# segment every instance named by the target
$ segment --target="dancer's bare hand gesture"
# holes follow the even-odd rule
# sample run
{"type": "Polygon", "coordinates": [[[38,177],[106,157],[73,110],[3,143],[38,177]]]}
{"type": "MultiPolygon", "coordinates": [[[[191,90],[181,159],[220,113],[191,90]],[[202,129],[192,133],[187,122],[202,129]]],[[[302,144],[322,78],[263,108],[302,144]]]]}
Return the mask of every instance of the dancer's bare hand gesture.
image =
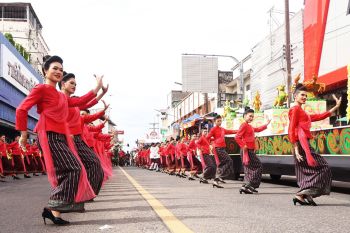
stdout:
{"type": "Polygon", "coordinates": [[[109,108],[110,104],[106,104],[106,103],[103,99],[102,101],[104,105],[104,111],[105,111],[109,108]]]}
{"type": "Polygon", "coordinates": [[[298,146],[296,144],[294,147],[294,153],[296,158],[298,162],[300,162],[304,160],[302,156],[300,155],[298,146]]]}
{"type": "Polygon", "coordinates": [[[104,121],[101,123],[105,124],[109,119],[109,117],[107,115],[103,116],[105,117],[104,121]]]}
{"type": "Polygon", "coordinates": [[[102,90],[104,94],[107,93],[109,86],[109,84],[105,85],[107,86],[102,86],[102,90]]]}
{"type": "Polygon", "coordinates": [[[23,131],[22,131],[21,136],[18,143],[19,143],[19,145],[24,152],[26,152],[27,135],[27,132],[23,131]]]}
{"type": "Polygon", "coordinates": [[[338,98],[333,94],[332,96],[336,103],[336,104],[333,108],[329,110],[331,113],[335,112],[340,106],[342,98],[343,97],[338,98]]]}
{"type": "Polygon", "coordinates": [[[93,92],[96,94],[97,94],[99,90],[103,87],[103,76],[104,78],[103,74],[102,76],[95,75],[94,73],[94,77],[96,78],[96,86],[94,90],[93,88],[93,92]]]}

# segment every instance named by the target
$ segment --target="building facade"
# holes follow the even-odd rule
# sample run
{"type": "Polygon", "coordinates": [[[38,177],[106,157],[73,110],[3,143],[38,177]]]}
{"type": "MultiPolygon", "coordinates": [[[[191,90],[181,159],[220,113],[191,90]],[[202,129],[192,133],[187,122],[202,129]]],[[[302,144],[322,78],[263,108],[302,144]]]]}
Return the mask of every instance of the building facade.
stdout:
{"type": "MultiPolygon", "coordinates": [[[[36,84],[42,83],[42,78],[33,68],[18,52],[0,32],[0,133],[5,135],[10,138],[13,138],[17,134],[15,130],[15,112],[17,107],[30,91],[36,84]]],[[[33,108],[29,111],[28,118],[28,128],[32,133],[38,119],[38,115],[35,108],[33,108]]]]}
{"type": "MultiPolygon", "coordinates": [[[[347,66],[350,62],[350,53],[344,51],[348,50],[350,39],[350,4],[349,0],[338,0],[336,1],[329,1],[328,14],[325,21],[325,29],[324,38],[322,41],[322,35],[314,35],[321,40],[317,46],[320,50],[320,57],[317,83],[323,83],[327,86],[325,92],[321,97],[329,101],[328,104],[333,104],[330,94],[335,93],[343,96],[343,101],[339,115],[345,115],[346,102],[347,72],[347,66]]],[[[287,81],[285,53],[285,25],[281,25],[262,41],[253,47],[251,56],[252,70],[250,84],[253,99],[257,90],[261,93],[262,110],[271,108],[275,98],[278,94],[276,88],[280,85],[286,85],[287,81]]],[[[298,12],[290,18],[290,22],[292,81],[299,73],[303,82],[306,66],[311,62],[318,62],[304,59],[305,54],[315,53],[314,39],[305,37],[305,31],[308,30],[307,20],[312,19],[313,25],[318,24],[320,28],[323,24],[321,16],[314,20],[315,13],[320,9],[315,8],[316,0],[306,0],[305,9],[298,12]]],[[[311,76],[306,78],[310,80],[311,76]]]]}
{"type": "Polygon", "coordinates": [[[23,47],[25,51],[29,54],[29,58],[27,59],[37,72],[41,74],[41,66],[43,59],[43,57],[49,53],[49,49],[42,35],[42,25],[33,8],[30,3],[0,3],[0,30],[3,34],[7,33],[11,34],[15,43],[23,47]]]}

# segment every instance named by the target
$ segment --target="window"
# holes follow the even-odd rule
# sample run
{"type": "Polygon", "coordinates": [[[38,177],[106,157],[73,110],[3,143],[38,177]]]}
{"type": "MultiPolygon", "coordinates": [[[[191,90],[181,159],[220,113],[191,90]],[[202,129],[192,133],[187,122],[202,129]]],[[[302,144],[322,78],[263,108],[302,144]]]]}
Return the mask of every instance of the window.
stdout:
{"type": "Polygon", "coordinates": [[[349,0],[347,12],[347,16],[348,15],[350,14],[350,0],[349,0]]]}
{"type": "Polygon", "coordinates": [[[246,85],[246,91],[249,91],[250,89],[250,84],[246,85]]]}
{"type": "Polygon", "coordinates": [[[26,7],[12,6],[6,6],[2,9],[4,9],[3,14],[3,18],[8,19],[26,19],[27,11],[26,12],[26,7]]]}

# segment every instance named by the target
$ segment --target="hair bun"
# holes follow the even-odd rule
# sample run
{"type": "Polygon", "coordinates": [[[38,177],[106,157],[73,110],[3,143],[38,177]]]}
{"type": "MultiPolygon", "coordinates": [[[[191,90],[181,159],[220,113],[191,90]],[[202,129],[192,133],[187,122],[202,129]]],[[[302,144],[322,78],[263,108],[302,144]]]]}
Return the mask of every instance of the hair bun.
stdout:
{"type": "Polygon", "coordinates": [[[43,63],[44,63],[52,57],[49,55],[45,55],[43,58],[43,63]]]}

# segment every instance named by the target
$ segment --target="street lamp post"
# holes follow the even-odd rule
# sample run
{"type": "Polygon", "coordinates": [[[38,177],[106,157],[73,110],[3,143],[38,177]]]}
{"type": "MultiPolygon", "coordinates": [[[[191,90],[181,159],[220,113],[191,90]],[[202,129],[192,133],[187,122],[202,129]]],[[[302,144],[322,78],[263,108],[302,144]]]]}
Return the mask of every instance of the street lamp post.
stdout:
{"type": "MultiPolygon", "coordinates": [[[[240,78],[239,86],[240,93],[242,96],[242,102],[244,98],[244,87],[243,89],[244,81],[244,74],[243,65],[243,61],[239,61],[236,57],[230,55],[226,55],[208,54],[191,54],[185,53],[181,55],[190,56],[195,56],[212,57],[222,57],[231,58],[235,63],[235,65],[239,64],[240,78]]],[[[206,101],[207,103],[207,100],[206,101]]]]}

